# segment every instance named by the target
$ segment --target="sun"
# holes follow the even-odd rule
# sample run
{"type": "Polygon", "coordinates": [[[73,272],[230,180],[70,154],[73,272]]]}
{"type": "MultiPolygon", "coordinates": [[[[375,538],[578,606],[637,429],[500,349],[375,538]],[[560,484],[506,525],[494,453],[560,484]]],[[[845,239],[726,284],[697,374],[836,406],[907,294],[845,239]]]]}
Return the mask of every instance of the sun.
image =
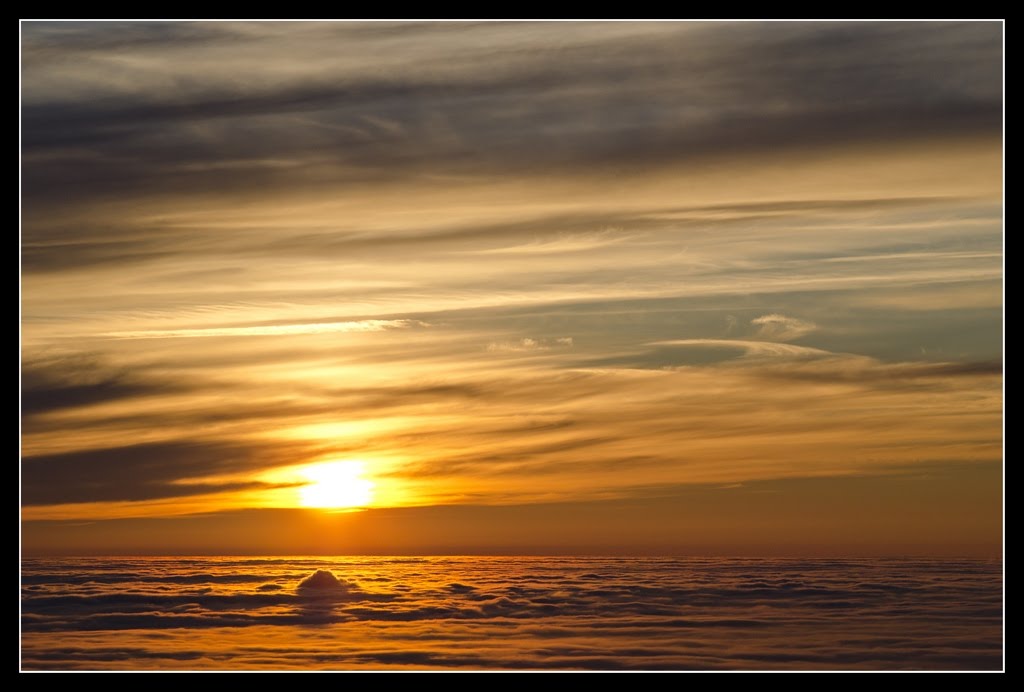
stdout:
{"type": "Polygon", "coordinates": [[[304,507],[337,509],[363,507],[369,504],[373,497],[374,482],[361,477],[365,470],[365,463],[358,461],[339,461],[313,465],[303,469],[302,474],[309,482],[299,488],[300,503],[304,507]]]}

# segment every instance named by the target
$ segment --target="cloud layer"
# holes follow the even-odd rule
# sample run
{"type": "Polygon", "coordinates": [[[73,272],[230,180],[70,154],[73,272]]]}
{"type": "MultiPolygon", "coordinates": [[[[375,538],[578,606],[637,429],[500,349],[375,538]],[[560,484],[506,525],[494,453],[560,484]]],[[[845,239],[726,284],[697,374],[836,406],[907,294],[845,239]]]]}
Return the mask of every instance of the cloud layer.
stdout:
{"type": "Polygon", "coordinates": [[[409,558],[363,558],[319,560],[305,558],[149,560],[35,560],[25,563],[22,614],[22,656],[25,669],[332,669],[453,668],[476,669],[998,669],[1001,665],[1001,594],[998,563],[985,561],[893,560],[732,560],[660,558],[409,558]],[[350,583],[343,599],[312,599],[294,588],[301,577],[326,568],[343,574],[350,583]]]}

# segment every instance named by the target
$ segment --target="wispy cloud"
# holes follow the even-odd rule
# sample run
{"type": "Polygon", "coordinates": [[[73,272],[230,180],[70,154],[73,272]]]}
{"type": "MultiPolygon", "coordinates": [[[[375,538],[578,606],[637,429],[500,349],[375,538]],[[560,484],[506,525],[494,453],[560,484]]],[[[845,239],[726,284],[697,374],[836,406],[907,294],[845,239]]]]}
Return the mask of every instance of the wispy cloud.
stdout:
{"type": "Polygon", "coordinates": [[[25,144],[27,153],[49,155],[25,169],[26,193],[34,196],[46,180],[59,181],[68,197],[164,187],[199,191],[212,184],[238,189],[250,184],[300,184],[326,177],[362,182],[438,172],[457,174],[596,167],[614,172],[624,163],[642,166],[756,150],[793,150],[823,142],[848,143],[960,134],[998,133],[1000,121],[999,25],[992,23],[860,25],[710,23],[566,25],[556,36],[551,25],[539,23],[394,27],[392,36],[366,25],[283,26],[271,32],[228,23],[214,27],[130,26],[123,41],[109,39],[103,26],[82,24],[55,31],[46,24],[27,24],[23,40],[25,77],[25,144]],[[217,159],[254,162],[224,180],[201,143],[210,135],[220,142],[217,159]],[[270,171],[262,161],[302,158],[305,172],[298,180],[290,170],[270,171]],[[151,134],[164,132],[178,146],[165,146],[151,134]],[[370,53],[389,56],[370,67],[363,58],[370,53]],[[820,55],[813,67],[795,55],[820,55]]]}
{"type": "Polygon", "coordinates": [[[515,341],[498,341],[489,343],[486,350],[490,352],[509,352],[548,351],[555,348],[571,348],[574,344],[573,337],[539,338],[526,337],[515,341]]]}
{"type": "Polygon", "coordinates": [[[489,255],[533,255],[581,252],[605,247],[630,240],[630,235],[620,230],[609,230],[590,234],[566,235],[546,240],[540,240],[524,244],[474,251],[478,254],[489,255]]]}
{"type": "Polygon", "coordinates": [[[809,347],[764,341],[733,339],[687,339],[652,342],[650,346],[695,347],[709,347],[730,350],[741,350],[745,356],[754,357],[775,357],[816,358],[829,357],[834,355],[826,351],[809,347]]]}
{"type": "Polygon", "coordinates": [[[775,341],[789,341],[797,339],[811,333],[818,327],[812,322],[778,314],[769,314],[751,320],[751,325],[757,325],[758,329],[755,335],[760,339],[775,341]]]}
{"type": "Polygon", "coordinates": [[[361,320],[363,321],[274,325],[166,330],[152,330],[112,332],[102,335],[109,338],[132,339],[161,338],[230,337],[245,336],[268,336],[357,332],[367,332],[423,326],[423,323],[406,320],[361,320]]]}

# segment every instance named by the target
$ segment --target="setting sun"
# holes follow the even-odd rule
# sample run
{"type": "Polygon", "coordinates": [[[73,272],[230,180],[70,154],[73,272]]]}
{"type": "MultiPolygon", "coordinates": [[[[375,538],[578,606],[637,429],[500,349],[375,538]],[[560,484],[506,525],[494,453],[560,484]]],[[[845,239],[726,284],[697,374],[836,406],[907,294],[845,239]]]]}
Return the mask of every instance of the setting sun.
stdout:
{"type": "Polygon", "coordinates": [[[364,470],[364,463],[357,461],[339,461],[312,466],[304,470],[303,474],[310,482],[299,490],[301,504],[306,507],[327,508],[344,508],[361,507],[368,504],[372,498],[374,483],[362,477],[364,470]]]}

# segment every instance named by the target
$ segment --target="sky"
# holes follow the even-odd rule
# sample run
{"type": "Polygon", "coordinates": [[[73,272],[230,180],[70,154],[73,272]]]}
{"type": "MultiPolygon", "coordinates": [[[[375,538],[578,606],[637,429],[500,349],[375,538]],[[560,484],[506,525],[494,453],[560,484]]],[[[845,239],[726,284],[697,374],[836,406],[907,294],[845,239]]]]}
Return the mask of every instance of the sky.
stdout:
{"type": "Polygon", "coordinates": [[[999,555],[1002,549],[1002,194],[1003,28],[1000,22],[25,22],[21,23],[21,529],[24,554],[404,554],[999,555]]]}

